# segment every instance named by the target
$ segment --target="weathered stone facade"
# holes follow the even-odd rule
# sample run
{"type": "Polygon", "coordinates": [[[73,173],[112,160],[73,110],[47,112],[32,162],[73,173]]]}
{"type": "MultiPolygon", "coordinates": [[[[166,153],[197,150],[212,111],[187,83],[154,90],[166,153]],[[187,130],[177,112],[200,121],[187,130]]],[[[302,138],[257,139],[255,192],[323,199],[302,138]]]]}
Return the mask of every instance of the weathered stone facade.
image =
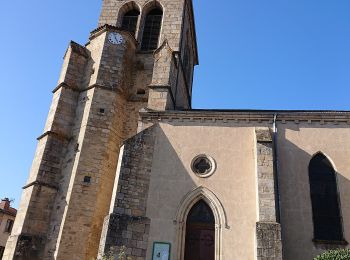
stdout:
{"type": "Polygon", "coordinates": [[[63,259],[82,260],[101,259],[105,256],[116,257],[121,253],[133,260],[151,259],[155,242],[165,242],[170,245],[169,258],[183,260],[185,256],[188,216],[195,204],[202,200],[212,212],[213,220],[206,238],[197,240],[209,242],[215,260],[243,259],[248,260],[309,260],[327,248],[335,248],[331,243],[321,247],[314,239],[308,174],[308,163],[314,154],[320,151],[334,159],[334,168],[338,178],[339,198],[342,209],[344,237],[340,247],[348,247],[350,228],[350,180],[348,159],[350,155],[350,112],[324,111],[191,110],[193,69],[198,62],[192,0],[104,0],[98,28],[93,31],[85,47],[71,41],[66,52],[58,85],[53,91],[53,99],[43,134],[38,139],[38,145],[27,184],[23,188],[22,198],[13,231],[7,244],[3,259],[10,260],[63,259]],[[161,10],[162,19],[157,48],[146,51],[140,49],[147,15],[154,8],[161,10]],[[210,157],[210,175],[204,175],[193,171],[193,159],[200,155],[210,157]],[[139,12],[135,33],[122,29],[123,15],[132,10],[139,12]],[[115,32],[122,40],[115,44],[108,38],[115,32]]]}
{"type": "Polygon", "coordinates": [[[111,199],[120,145],[124,140],[137,134],[139,110],[148,106],[158,110],[191,107],[190,101],[192,84],[192,78],[185,83],[182,65],[182,43],[191,44],[189,69],[193,75],[193,68],[197,61],[197,53],[191,1],[176,1],[164,0],[160,2],[139,0],[134,2],[115,0],[104,0],[98,28],[91,33],[88,43],[84,46],[71,42],[66,52],[58,85],[54,90],[52,103],[43,134],[38,138],[39,142],[28,181],[24,188],[17,221],[6,248],[4,259],[68,259],[90,259],[96,257],[104,218],[107,214],[111,199]],[[142,52],[139,44],[146,13],[156,6],[163,10],[162,28],[159,41],[159,50],[142,52]],[[136,35],[120,29],[122,15],[132,8],[140,9],[140,14],[136,35]],[[123,38],[123,43],[115,45],[108,42],[108,34],[117,31],[123,38]],[[161,94],[164,89],[168,94],[161,94]]]}
{"type": "Polygon", "coordinates": [[[121,150],[118,170],[115,185],[115,192],[111,206],[111,212],[105,219],[99,254],[100,259],[105,255],[118,255],[123,246],[126,254],[134,259],[145,259],[148,241],[148,237],[150,226],[150,219],[146,217],[146,213],[148,193],[155,137],[154,132],[150,128],[127,140],[121,150]]]}
{"type": "Polygon", "coordinates": [[[280,225],[277,221],[278,202],[276,201],[278,198],[278,193],[276,189],[276,177],[275,173],[276,167],[275,168],[274,147],[273,138],[274,132],[268,128],[256,128],[257,152],[257,173],[259,213],[259,218],[256,227],[257,251],[257,260],[282,260],[282,246],[281,229],[280,225]]]}
{"type": "Polygon", "coordinates": [[[279,223],[265,222],[258,222],[256,227],[257,247],[257,260],[273,260],[277,259],[282,260],[282,247],[281,228],[279,223]]]}

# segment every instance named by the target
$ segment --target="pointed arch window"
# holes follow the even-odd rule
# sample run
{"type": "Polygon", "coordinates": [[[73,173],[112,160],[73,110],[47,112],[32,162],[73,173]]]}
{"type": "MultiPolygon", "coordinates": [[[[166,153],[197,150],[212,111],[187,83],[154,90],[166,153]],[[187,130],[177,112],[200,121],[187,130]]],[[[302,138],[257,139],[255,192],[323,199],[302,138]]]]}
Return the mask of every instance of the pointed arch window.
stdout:
{"type": "Polygon", "coordinates": [[[207,204],[204,200],[199,200],[192,208],[189,213],[187,219],[187,223],[200,223],[215,224],[215,221],[213,213],[209,206],[207,204]]]}
{"type": "Polygon", "coordinates": [[[317,153],[311,160],[309,166],[309,177],[311,197],[314,229],[314,240],[319,241],[343,241],[342,224],[339,202],[336,178],[336,173],[327,157],[321,153],[317,153]]]}
{"type": "Polygon", "coordinates": [[[163,12],[160,8],[155,8],[148,13],[145,19],[145,20],[142,39],[141,44],[141,50],[147,51],[148,50],[155,50],[158,46],[159,36],[160,34],[163,12]]]}
{"type": "Polygon", "coordinates": [[[138,19],[140,13],[138,10],[134,9],[135,10],[131,10],[124,14],[122,21],[122,29],[129,31],[132,35],[135,35],[138,19]]]}

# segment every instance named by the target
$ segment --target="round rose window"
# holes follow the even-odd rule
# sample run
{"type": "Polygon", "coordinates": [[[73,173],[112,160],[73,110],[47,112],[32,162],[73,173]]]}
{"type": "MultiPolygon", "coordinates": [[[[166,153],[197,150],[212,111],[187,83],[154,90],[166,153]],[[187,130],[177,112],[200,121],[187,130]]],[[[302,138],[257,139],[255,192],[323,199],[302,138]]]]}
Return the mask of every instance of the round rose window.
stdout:
{"type": "Polygon", "coordinates": [[[216,166],[214,159],[209,156],[205,155],[198,155],[192,160],[191,167],[193,172],[200,177],[208,177],[214,173],[216,166]]]}

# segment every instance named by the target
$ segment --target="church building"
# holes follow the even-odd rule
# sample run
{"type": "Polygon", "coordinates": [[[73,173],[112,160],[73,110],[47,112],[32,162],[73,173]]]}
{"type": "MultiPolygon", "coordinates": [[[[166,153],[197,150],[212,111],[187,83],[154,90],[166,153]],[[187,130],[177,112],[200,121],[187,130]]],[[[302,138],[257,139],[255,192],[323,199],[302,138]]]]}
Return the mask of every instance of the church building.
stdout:
{"type": "Polygon", "coordinates": [[[3,256],[3,260],[94,260],[98,259],[163,260],[309,260],[329,249],[349,248],[350,234],[350,111],[204,110],[192,109],[192,87],[194,67],[199,64],[192,0],[104,0],[97,28],[92,31],[85,46],[71,41],[64,57],[63,65],[57,86],[53,91],[53,99],[43,133],[38,138],[38,145],[28,180],[24,187],[18,213],[3,256]]]}

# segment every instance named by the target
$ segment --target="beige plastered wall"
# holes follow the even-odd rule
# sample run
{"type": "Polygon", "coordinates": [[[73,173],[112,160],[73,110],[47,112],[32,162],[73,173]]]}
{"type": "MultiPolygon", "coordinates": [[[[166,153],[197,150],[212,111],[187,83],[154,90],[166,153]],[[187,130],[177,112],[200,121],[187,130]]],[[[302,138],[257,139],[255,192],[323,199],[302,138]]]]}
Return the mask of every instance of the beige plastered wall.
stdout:
{"type": "Polygon", "coordinates": [[[11,233],[5,232],[5,230],[6,226],[8,218],[9,219],[15,220],[15,217],[1,213],[0,214],[0,246],[5,247],[7,240],[10,234],[11,233]]]}
{"type": "Polygon", "coordinates": [[[185,196],[197,187],[205,187],[215,194],[220,201],[227,215],[227,223],[230,228],[222,227],[222,259],[236,259],[253,260],[255,256],[255,226],[257,219],[255,153],[254,127],[225,127],[205,125],[178,125],[161,123],[158,129],[156,143],[154,151],[153,162],[147,209],[147,217],[151,219],[150,233],[148,242],[147,259],[151,259],[153,241],[170,242],[172,246],[171,259],[177,259],[178,246],[176,242],[178,238],[177,226],[174,222],[176,212],[185,196]],[[210,178],[199,178],[191,171],[190,166],[192,159],[199,154],[207,154],[216,160],[217,168],[215,172],[210,178]]]}
{"type": "Polygon", "coordinates": [[[340,123],[339,124],[329,123],[323,124],[295,123],[290,123],[283,124],[278,123],[278,162],[280,191],[282,235],[283,240],[284,260],[311,260],[326,249],[325,246],[317,245],[312,242],[313,236],[313,228],[311,203],[308,172],[308,166],[310,160],[314,154],[320,151],[324,153],[332,163],[337,173],[338,188],[340,197],[341,211],[343,219],[344,237],[349,243],[350,239],[350,133],[349,125],[340,123]]]}

